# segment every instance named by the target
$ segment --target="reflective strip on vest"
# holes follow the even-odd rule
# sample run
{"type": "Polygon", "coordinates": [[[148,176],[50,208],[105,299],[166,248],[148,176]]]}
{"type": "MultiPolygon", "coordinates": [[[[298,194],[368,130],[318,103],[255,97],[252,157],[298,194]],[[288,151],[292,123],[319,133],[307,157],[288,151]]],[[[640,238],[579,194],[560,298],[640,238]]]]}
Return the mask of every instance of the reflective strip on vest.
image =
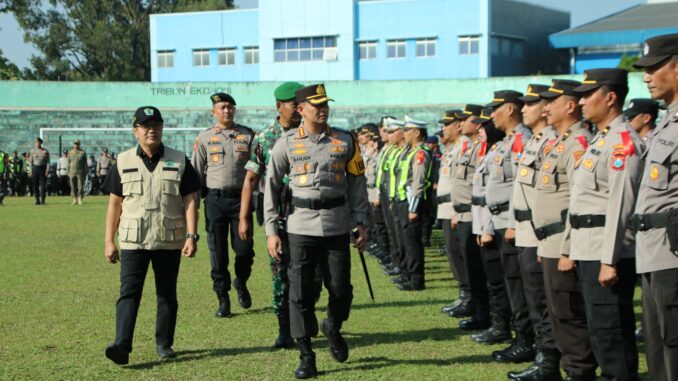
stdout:
{"type": "MultiPolygon", "coordinates": [[[[406,191],[405,188],[408,180],[410,167],[411,167],[411,161],[415,154],[422,150],[430,152],[427,146],[419,146],[407,155],[403,161],[398,164],[401,169],[399,181],[397,185],[398,199],[402,201],[403,200],[407,199],[406,191]]],[[[432,159],[427,171],[424,188],[422,189],[425,191],[431,186],[430,180],[432,164],[432,159]]],[[[424,199],[426,199],[426,191],[424,193],[424,199]]]]}
{"type": "Polygon", "coordinates": [[[395,172],[396,164],[397,160],[400,156],[407,148],[407,146],[403,146],[402,148],[398,148],[394,149],[392,153],[387,162],[389,174],[390,181],[389,182],[389,190],[388,194],[389,198],[394,198],[396,190],[396,180],[397,180],[395,172]]]}

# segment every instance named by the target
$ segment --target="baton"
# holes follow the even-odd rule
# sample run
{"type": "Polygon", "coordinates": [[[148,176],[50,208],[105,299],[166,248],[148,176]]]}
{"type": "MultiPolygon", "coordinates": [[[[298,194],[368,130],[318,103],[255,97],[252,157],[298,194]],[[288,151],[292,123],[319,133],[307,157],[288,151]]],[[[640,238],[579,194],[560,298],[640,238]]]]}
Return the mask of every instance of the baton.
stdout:
{"type": "MultiPolygon", "coordinates": [[[[365,260],[363,251],[359,249],[359,254],[361,261],[362,266],[367,283],[371,299],[373,303],[375,302],[374,295],[370,279],[365,260]]],[[[359,237],[359,231],[356,226],[356,228],[353,228],[352,232],[352,236],[356,241],[359,237]]]]}

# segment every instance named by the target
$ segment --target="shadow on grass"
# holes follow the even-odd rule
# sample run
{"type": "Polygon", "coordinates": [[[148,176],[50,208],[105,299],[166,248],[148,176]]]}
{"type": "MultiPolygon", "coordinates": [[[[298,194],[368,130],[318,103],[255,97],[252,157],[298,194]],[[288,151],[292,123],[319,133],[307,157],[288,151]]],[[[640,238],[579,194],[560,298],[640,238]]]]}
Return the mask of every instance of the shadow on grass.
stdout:
{"type": "Polygon", "coordinates": [[[357,347],[384,344],[396,344],[418,342],[430,340],[433,341],[447,341],[454,340],[463,333],[457,328],[430,328],[430,329],[393,332],[382,332],[358,333],[346,332],[346,336],[349,337],[349,343],[350,347],[357,347]]]}
{"type": "Polygon", "coordinates": [[[201,349],[181,351],[177,351],[177,358],[169,360],[160,360],[126,366],[122,368],[129,369],[139,370],[144,369],[151,369],[157,366],[169,365],[191,361],[195,361],[209,358],[231,356],[242,354],[273,352],[280,350],[272,347],[246,347],[244,348],[227,348],[205,349],[201,349]]]}
{"type": "Polygon", "coordinates": [[[335,373],[348,372],[358,370],[374,370],[394,366],[410,365],[415,366],[448,366],[458,362],[471,363],[492,363],[491,357],[486,355],[472,355],[447,359],[393,359],[381,356],[377,357],[373,357],[361,358],[347,363],[350,367],[340,369],[336,369],[324,371],[320,371],[318,375],[329,375],[335,373]]]}

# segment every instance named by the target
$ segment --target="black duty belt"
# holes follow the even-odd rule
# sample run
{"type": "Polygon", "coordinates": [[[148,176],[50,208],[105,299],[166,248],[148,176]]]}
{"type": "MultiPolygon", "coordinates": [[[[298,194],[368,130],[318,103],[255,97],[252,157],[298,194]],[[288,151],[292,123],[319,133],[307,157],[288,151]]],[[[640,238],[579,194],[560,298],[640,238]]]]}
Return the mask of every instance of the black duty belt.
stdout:
{"type": "Polygon", "coordinates": [[[453,208],[455,212],[460,213],[467,213],[471,211],[471,204],[456,204],[458,205],[453,205],[453,208]]]}
{"type": "Polygon", "coordinates": [[[534,229],[534,233],[538,240],[543,240],[553,235],[560,233],[564,231],[564,226],[562,222],[556,222],[534,229]]]}
{"type": "Polygon", "coordinates": [[[493,215],[497,215],[501,213],[509,210],[509,204],[510,203],[506,202],[505,203],[489,206],[488,207],[488,208],[493,215]]]}
{"type": "Polygon", "coordinates": [[[652,229],[662,228],[666,228],[668,224],[668,219],[670,211],[658,213],[640,214],[634,214],[629,218],[630,227],[635,231],[644,231],[652,229]]]}
{"type": "Polygon", "coordinates": [[[515,209],[514,212],[514,217],[516,221],[521,222],[528,221],[532,219],[532,214],[530,210],[519,210],[515,209]]]}
{"type": "Polygon", "coordinates": [[[451,196],[448,194],[446,195],[436,197],[436,202],[439,204],[450,202],[451,202],[451,196]]]}
{"type": "Polygon", "coordinates": [[[376,188],[376,185],[372,185],[368,184],[366,187],[369,189],[373,189],[376,188]]]}
{"type": "Polygon", "coordinates": [[[471,201],[472,205],[481,206],[485,206],[486,204],[486,198],[483,196],[479,197],[475,196],[473,196],[471,201]]]}
{"type": "Polygon", "coordinates": [[[231,198],[236,198],[240,199],[242,191],[242,188],[234,189],[229,189],[225,188],[223,189],[208,189],[208,193],[213,194],[214,194],[220,197],[231,198]]]}
{"type": "Polygon", "coordinates": [[[328,199],[308,199],[293,197],[292,200],[292,204],[294,207],[303,208],[314,210],[329,209],[344,205],[346,201],[344,197],[328,199]]]}
{"type": "Polygon", "coordinates": [[[571,227],[575,229],[588,228],[603,227],[605,226],[606,216],[604,215],[574,215],[570,214],[569,219],[571,227]]]}

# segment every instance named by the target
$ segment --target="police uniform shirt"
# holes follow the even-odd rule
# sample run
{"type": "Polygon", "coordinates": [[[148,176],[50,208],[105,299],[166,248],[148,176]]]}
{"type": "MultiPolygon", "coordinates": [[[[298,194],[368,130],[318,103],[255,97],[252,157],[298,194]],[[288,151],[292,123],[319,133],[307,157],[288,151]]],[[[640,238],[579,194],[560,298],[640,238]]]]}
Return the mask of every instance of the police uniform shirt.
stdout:
{"type": "Polygon", "coordinates": [[[250,152],[254,133],[250,128],[234,123],[232,129],[222,129],[215,126],[200,133],[195,141],[192,163],[199,177],[203,180],[203,184],[209,189],[225,189],[236,190],[242,188],[246,172],[245,166],[250,158],[250,152]]]}
{"type": "Polygon", "coordinates": [[[368,201],[373,203],[378,201],[379,197],[379,193],[375,186],[377,165],[377,151],[367,145],[361,152],[364,152],[365,172],[366,183],[368,195],[368,201]]]}
{"type": "MultiPolygon", "coordinates": [[[[180,194],[184,196],[198,191],[201,187],[200,179],[190,162],[187,159],[184,170],[180,183],[180,194]]],[[[119,172],[115,163],[111,168],[102,187],[108,192],[123,198],[123,188],[119,172]]],[[[136,153],[142,160],[145,166],[150,172],[154,172],[164,154],[164,145],[161,144],[156,154],[149,158],[141,148],[141,146],[137,147],[136,153]]]]}
{"type": "Polygon", "coordinates": [[[297,129],[286,133],[274,146],[266,173],[266,189],[264,194],[265,227],[267,236],[277,234],[278,207],[280,203],[279,196],[272,190],[281,188],[283,176],[289,174],[290,181],[289,185],[294,198],[326,201],[346,198],[346,203],[327,209],[314,210],[309,208],[293,207],[287,218],[287,233],[319,237],[327,237],[347,234],[354,224],[366,222],[368,206],[363,164],[359,149],[353,137],[347,132],[331,128],[316,135],[308,135],[302,125],[297,129]]]}
{"type": "MultiPolygon", "coordinates": [[[[481,158],[479,163],[476,167],[472,182],[472,197],[475,199],[486,199],[486,188],[487,182],[490,172],[489,164],[497,154],[497,146],[493,145],[490,149],[489,153],[481,158]]],[[[495,228],[493,222],[493,216],[487,205],[480,205],[476,204],[472,206],[472,232],[477,235],[487,234],[493,236],[495,228]]]]}
{"type": "Polygon", "coordinates": [[[513,182],[517,165],[524,151],[524,144],[532,137],[532,131],[522,124],[518,124],[513,130],[513,132],[505,137],[501,142],[497,144],[497,152],[492,161],[488,163],[490,172],[487,184],[487,195],[486,199],[489,207],[509,203],[509,210],[500,213],[493,216],[493,222],[496,229],[513,228],[516,223],[513,221],[511,201],[513,192],[513,182]]]}
{"type": "Polygon", "coordinates": [[[575,260],[598,260],[604,264],[614,265],[622,258],[635,257],[635,241],[633,232],[628,228],[628,220],[634,209],[638,187],[643,167],[640,156],[643,152],[644,146],[640,137],[620,115],[608,126],[608,130],[602,130],[593,138],[575,171],[569,210],[570,215],[605,215],[605,227],[572,229],[568,222],[565,233],[569,235],[571,244],[570,257],[575,260]]]}
{"type": "MultiPolygon", "coordinates": [[[[544,156],[544,149],[550,141],[552,145],[556,138],[556,131],[552,126],[548,126],[535,134],[531,138],[527,143],[518,164],[515,183],[513,189],[512,202],[513,210],[533,212],[534,208],[534,202],[536,195],[536,178],[535,173],[541,166],[544,156]]],[[[515,226],[516,231],[515,238],[515,245],[519,247],[538,247],[538,240],[534,232],[532,219],[520,222],[516,221],[515,226]]]]}
{"type": "MultiPolygon", "coordinates": [[[[676,148],[678,144],[678,103],[674,103],[668,110],[653,132],[647,152],[644,156],[645,166],[638,195],[635,213],[640,214],[656,213],[678,208],[678,152],[676,148]]],[[[666,233],[666,228],[657,228],[636,232],[636,268],[638,273],[644,273],[678,268],[678,257],[671,252],[666,233]]]]}
{"type": "Polygon", "coordinates": [[[454,186],[452,189],[453,215],[452,216],[461,222],[472,222],[472,215],[470,211],[466,212],[456,212],[453,207],[463,205],[467,206],[471,205],[473,179],[476,166],[485,154],[486,148],[486,142],[481,142],[480,137],[473,141],[467,136],[463,136],[459,139],[462,146],[459,152],[457,163],[454,174],[454,186]]]}
{"type": "Polygon", "coordinates": [[[30,151],[30,161],[31,165],[36,166],[47,166],[50,162],[49,152],[43,148],[35,148],[30,151]]]}
{"type": "Polygon", "coordinates": [[[459,152],[462,146],[460,142],[462,141],[459,140],[446,149],[441,159],[440,169],[439,167],[438,185],[436,191],[436,197],[450,196],[450,201],[437,204],[437,219],[450,219],[453,213],[451,197],[455,177],[454,172],[457,162],[459,152]]]}
{"type": "Polygon", "coordinates": [[[433,161],[430,151],[424,149],[424,141],[417,146],[410,149],[415,151],[409,163],[410,167],[405,182],[405,187],[406,195],[409,205],[409,212],[413,213],[417,213],[419,204],[427,197],[425,193],[427,186],[430,186],[430,177],[433,161]]]}
{"type": "Polygon", "coordinates": [[[106,154],[102,154],[101,156],[100,154],[99,160],[97,164],[99,174],[102,176],[106,176],[111,168],[112,160],[110,156],[106,154]]]}

